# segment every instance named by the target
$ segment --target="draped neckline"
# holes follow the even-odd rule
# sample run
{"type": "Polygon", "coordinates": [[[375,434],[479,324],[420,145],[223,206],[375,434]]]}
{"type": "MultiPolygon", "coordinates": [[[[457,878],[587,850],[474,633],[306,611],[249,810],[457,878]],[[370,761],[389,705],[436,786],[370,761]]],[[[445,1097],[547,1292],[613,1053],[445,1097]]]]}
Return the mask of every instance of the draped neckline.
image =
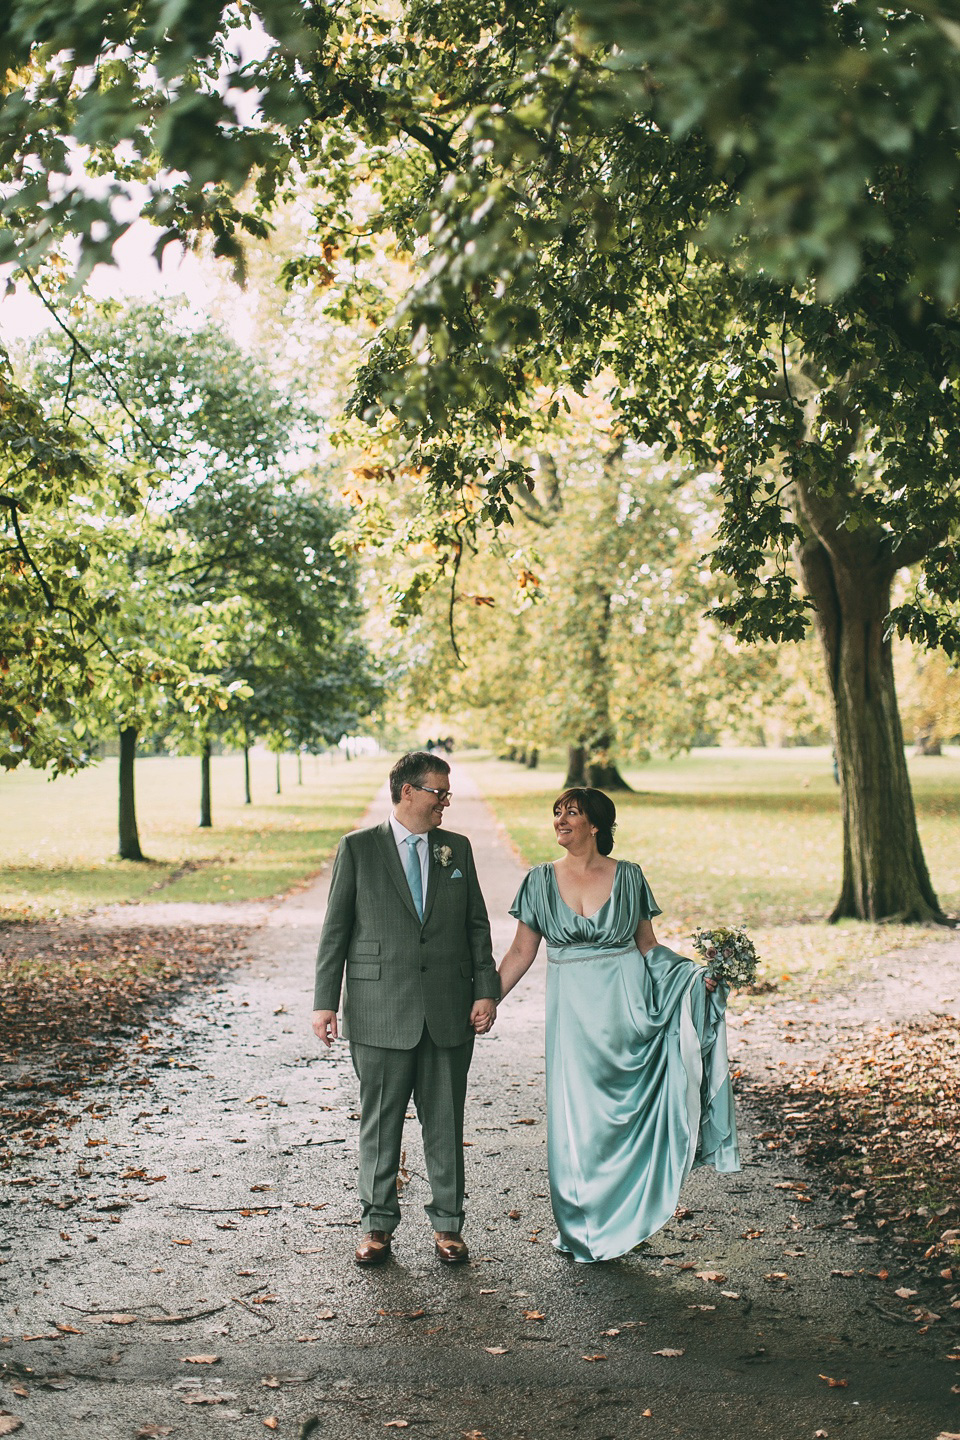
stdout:
{"type": "Polygon", "coordinates": [[[615,868],[613,880],[610,893],[605,901],[593,912],[589,915],[583,915],[575,910],[563,899],[556,873],[556,867],[554,862],[549,862],[549,866],[557,896],[563,907],[580,920],[593,921],[610,904],[614,897],[621,868],[621,864],[618,860],[614,862],[615,868]]]}

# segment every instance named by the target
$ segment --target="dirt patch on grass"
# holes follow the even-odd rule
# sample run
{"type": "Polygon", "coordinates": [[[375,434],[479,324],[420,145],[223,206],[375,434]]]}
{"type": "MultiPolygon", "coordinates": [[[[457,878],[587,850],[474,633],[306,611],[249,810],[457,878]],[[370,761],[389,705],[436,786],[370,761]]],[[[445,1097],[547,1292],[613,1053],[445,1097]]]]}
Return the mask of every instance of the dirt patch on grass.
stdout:
{"type": "Polygon", "coordinates": [[[150,1024],[188,986],[206,981],[242,957],[247,929],[233,926],[95,928],[87,924],[12,924],[0,928],[0,1119],[4,1138],[0,1144],[0,1169],[9,1168],[15,1158],[48,1147],[58,1148],[65,1133],[77,1123],[76,1104],[87,1087],[108,1072],[128,1084],[150,1085],[149,1067],[162,1062],[151,1041],[150,1024]]]}

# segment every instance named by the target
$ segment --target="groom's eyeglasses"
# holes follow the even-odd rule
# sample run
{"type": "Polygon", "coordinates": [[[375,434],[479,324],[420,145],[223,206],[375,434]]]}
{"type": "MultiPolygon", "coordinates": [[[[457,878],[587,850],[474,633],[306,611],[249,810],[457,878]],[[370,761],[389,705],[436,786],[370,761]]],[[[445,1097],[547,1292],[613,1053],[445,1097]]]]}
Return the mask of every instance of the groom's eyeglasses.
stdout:
{"type": "Polygon", "coordinates": [[[452,792],[448,789],[439,789],[414,783],[413,788],[433,794],[442,801],[449,801],[452,797],[452,792]]]}

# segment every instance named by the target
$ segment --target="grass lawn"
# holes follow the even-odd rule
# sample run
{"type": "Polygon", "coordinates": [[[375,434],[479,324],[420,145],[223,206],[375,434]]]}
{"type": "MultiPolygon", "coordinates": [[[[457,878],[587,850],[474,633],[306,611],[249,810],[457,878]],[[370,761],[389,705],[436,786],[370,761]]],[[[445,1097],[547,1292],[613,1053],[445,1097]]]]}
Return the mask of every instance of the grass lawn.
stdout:
{"type": "MultiPolygon", "coordinates": [[[[641,863],[664,914],[657,926],[666,938],[688,936],[699,924],[746,923],[765,958],[765,977],[783,984],[801,979],[825,980],[839,965],[951,936],[938,927],[875,926],[849,922],[831,928],[821,924],[836,898],[841,876],[841,823],[829,749],[705,749],[624,772],[634,792],[614,795],[618,816],[615,854],[641,863]]],[[[940,903],[951,915],[960,913],[960,751],[953,747],[943,758],[909,758],[921,838],[940,903]]],[[[552,828],[551,804],[564,785],[560,769],[529,769],[496,760],[477,760],[470,770],[528,864],[558,856],[552,828]]]]}
{"type": "Polygon", "coordinates": [[[346,761],[340,757],[305,757],[302,785],[298,785],[296,758],[282,757],[282,795],[275,795],[275,757],[255,752],[251,758],[254,805],[244,806],[241,755],[215,756],[212,761],[213,830],[198,829],[200,764],[196,758],[164,757],[138,759],[136,781],[139,834],[148,864],[116,859],[117,760],[108,760],[77,775],[50,781],[42,774],[24,769],[0,776],[0,919],[18,919],[74,913],[103,903],[147,899],[161,901],[235,901],[261,899],[284,892],[317,871],[344,832],[356,826],[388,771],[389,757],[382,755],[346,761]]]}

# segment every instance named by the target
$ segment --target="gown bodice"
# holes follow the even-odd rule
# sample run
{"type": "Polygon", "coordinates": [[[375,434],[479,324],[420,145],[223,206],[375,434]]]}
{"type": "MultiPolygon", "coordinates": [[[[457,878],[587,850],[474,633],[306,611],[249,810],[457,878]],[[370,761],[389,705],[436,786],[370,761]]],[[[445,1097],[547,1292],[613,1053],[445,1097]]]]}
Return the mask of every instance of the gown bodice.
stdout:
{"type": "Polygon", "coordinates": [[[591,916],[583,916],[571,909],[561,897],[553,863],[545,862],[530,870],[521,885],[510,911],[513,916],[544,936],[549,960],[554,963],[587,958],[590,953],[617,951],[632,947],[639,923],[661,913],[640,866],[632,862],[619,860],[616,864],[612,890],[606,902],[591,916]]]}

